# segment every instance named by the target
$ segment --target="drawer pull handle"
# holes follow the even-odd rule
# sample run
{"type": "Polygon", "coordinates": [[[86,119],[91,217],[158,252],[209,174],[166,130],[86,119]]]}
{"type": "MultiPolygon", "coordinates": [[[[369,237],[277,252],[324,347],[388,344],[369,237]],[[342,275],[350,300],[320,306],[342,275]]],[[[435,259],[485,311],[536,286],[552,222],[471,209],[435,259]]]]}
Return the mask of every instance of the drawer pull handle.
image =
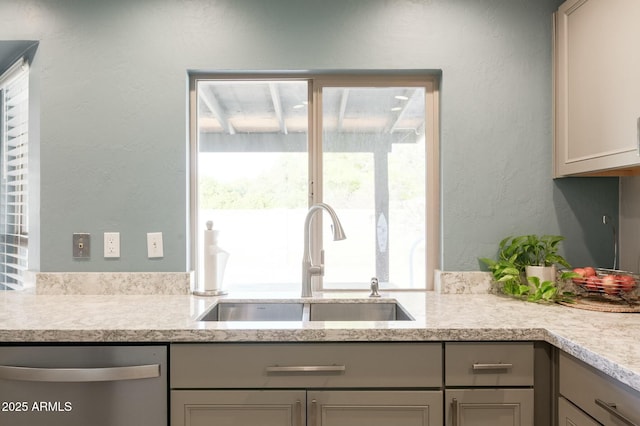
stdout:
{"type": "Polygon", "coordinates": [[[629,426],[639,426],[631,420],[619,411],[618,411],[615,403],[608,403],[604,401],[599,399],[595,399],[596,404],[621,421],[625,424],[629,426]]]}
{"type": "Polygon", "coordinates": [[[498,370],[509,369],[513,367],[513,364],[509,363],[474,363],[473,366],[473,370],[498,370]]]}
{"type": "Polygon", "coordinates": [[[456,398],[453,398],[451,403],[452,421],[452,426],[458,426],[458,402],[456,398]]]}
{"type": "Polygon", "coordinates": [[[267,367],[266,370],[267,374],[272,373],[272,374],[283,373],[343,373],[346,371],[346,367],[343,365],[333,365],[329,366],[275,366],[267,367]]]}
{"type": "Polygon", "coordinates": [[[302,426],[303,424],[302,411],[302,407],[301,400],[296,400],[296,406],[297,422],[296,426],[302,426]]]}
{"type": "Polygon", "coordinates": [[[310,413],[309,426],[316,426],[317,420],[316,418],[317,414],[317,402],[314,398],[311,402],[310,413]]]}

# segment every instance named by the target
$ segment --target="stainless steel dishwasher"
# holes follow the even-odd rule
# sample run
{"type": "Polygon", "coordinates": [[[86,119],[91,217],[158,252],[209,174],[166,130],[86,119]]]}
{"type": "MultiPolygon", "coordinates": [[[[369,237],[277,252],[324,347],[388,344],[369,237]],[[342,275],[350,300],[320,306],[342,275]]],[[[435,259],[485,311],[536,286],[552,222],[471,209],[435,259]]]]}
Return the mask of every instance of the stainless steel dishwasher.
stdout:
{"type": "Polygon", "coordinates": [[[87,426],[167,426],[167,348],[163,346],[71,346],[0,346],[0,425],[15,426],[87,426]]]}

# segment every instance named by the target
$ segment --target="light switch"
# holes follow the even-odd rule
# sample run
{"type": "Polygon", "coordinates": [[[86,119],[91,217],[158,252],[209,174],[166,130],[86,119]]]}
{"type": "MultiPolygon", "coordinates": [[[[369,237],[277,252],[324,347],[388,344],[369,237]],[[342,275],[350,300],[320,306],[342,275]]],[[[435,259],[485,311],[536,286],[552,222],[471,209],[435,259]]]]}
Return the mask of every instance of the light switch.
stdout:
{"type": "Polygon", "coordinates": [[[162,232],[154,232],[152,233],[147,233],[147,242],[148,258],[163,258],[163,245],[162,232]]]}

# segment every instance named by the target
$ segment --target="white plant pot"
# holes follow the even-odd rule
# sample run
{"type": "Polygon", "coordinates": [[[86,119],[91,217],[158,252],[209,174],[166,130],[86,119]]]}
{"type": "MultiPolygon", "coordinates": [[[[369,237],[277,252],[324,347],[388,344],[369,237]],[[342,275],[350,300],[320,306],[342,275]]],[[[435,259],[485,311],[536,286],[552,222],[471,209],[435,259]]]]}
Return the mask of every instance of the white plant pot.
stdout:
{"type": "Polygon", "coordinates": [[[541,283],[545,281],[550,281],[555,283],[557,278],[557,269],[555,265],[551,266],[526,266],[525,270],[527,278],[534,276],[538,277],[541,283]]]}

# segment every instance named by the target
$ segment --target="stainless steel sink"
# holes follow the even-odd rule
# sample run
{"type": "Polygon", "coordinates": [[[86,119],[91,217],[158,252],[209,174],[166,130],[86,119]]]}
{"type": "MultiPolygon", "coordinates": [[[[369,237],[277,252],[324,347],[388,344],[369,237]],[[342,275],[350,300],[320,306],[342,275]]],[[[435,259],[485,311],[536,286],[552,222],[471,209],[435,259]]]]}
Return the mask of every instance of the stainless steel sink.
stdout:
{"type": "Polygon", "coordinates": [[[398,303],[394,301],[360,301],[356,302],[344,301],[336,301],[302,302],[298,300],[284,301],[247,302],[241,301],[221,301],[212,307],[196,320],[201,321],[413,321],[413,317],[398,303]]]}
{"type": "Polygon", "coordinates": [[[400,320],[405,321],[409,321],[413,320],[409,313],[400,305],[396,302],[368,303],[311,303],[309,317],[310,321],[396,321],[400,320]]]}
{"type": "Polygon", "coordinates": [[[302,321],[304,303],[273,302],[219,302],[197,320],[202,321],[302,321]]]}

